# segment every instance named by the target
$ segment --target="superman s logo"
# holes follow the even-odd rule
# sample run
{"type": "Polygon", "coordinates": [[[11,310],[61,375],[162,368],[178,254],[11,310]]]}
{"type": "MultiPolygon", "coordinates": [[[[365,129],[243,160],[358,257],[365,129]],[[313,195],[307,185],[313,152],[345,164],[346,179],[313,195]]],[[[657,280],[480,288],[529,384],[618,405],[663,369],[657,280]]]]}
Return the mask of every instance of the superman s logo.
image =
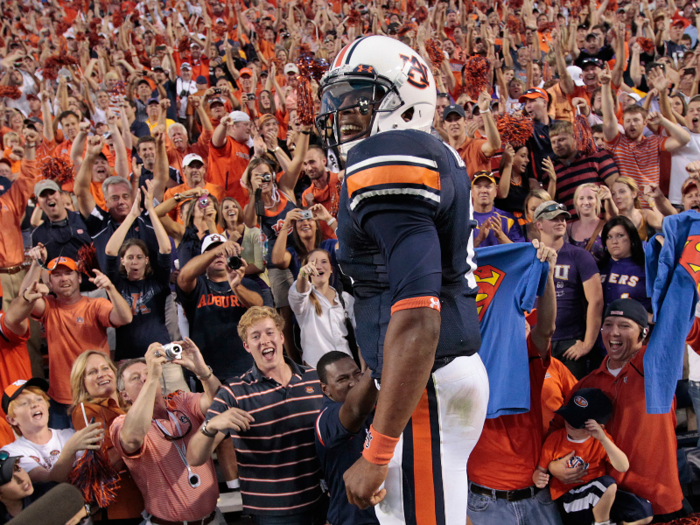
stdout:
{"type": "Polygon", "coordinates": [[[687,240],[683,251],[679,260],[679,262],[688,272],[694,281],[698,292],[700,295],[700,235],[690,235],[687,240]]]}
{"type": "Polygon", "coordinates": [[[505,276],[505,273],[491,265],[487,265],[479,267],[475,270],[474,275],[479,287],[479,291],[476,298],[476,303],[480,323],[487,309],[495,296],[505,276]]]}

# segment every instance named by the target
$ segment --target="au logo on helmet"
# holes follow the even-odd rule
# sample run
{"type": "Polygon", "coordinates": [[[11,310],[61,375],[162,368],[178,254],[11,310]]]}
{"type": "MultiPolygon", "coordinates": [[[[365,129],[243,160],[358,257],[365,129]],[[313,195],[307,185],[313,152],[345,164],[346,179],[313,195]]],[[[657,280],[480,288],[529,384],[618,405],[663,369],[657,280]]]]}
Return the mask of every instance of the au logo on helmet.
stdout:
{"type": "Polygon", "coordinates": [[[420,89],[424,89],[429,86],[428,69],[426,65],[420,62],[416,56],[409,56],[401,54],[400,56],[404,63],[404,67],[410,60],[411,67],[408,72],[408,83],[420,89]]]}

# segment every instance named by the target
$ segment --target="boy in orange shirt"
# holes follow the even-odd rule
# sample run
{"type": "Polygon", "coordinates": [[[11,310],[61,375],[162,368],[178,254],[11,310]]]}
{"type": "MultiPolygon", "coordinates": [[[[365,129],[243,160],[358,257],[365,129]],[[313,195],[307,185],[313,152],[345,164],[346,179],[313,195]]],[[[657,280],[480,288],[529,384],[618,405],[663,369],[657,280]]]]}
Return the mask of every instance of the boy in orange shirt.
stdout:
{"type": "Polygon", "coordinates": [[[630,493],[618,490],[614,479],[607,474],[609,466],[620,472],[626,472],[629,467],[628,457],[615,444],[603,427],[612,414],[612,403],[604,392],[595,388],[585,388],[577,391],[566,405],[555,411],[565,419],[565,427],[550,434],[543,446],[538,467],[533,474],[533,481],[538,488],[544,488],[549,481],[552,500],[558,501],[564,524],[590,525],[593,520],[596,525],[608,525],[612,522],[639,525],[650,523],[653,517],[651,502],[630,493]],[[588,473],[573,487],[565,485],[556,478],[551,478],[547,473],[550,463],[570,454],[573,449],[574,453],[569,462],[573,466],[581,464],[588,473]]]}

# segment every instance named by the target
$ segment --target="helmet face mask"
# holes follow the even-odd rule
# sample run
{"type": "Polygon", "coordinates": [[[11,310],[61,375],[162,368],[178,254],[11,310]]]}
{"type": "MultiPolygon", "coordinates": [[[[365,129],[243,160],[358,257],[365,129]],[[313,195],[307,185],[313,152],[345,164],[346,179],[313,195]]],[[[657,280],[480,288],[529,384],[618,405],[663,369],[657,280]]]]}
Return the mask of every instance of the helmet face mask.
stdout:
{"type": "Polygon", "coordinates": [[[325,86],[321,99],[321,106],[320,113],[316,120],[316,124],[327,147],[341,146],[372,135],[377,113],[384,111],[393,111],[402,104],[399,97],[389,97],[396,102],[388,110],[383,103],[390,98],[386,96],[391,84],[376,77],[372,78],[362,77],[355,75],[342,75],[325,86]]]}
{"type": "Polygon", "coordinates": [[[349,150],[362,140],[377,133],[390,130],[413,129],[429,132],[433,122],[436,103],[436,85],[432,73],[424,60],[409,47],[398,41],[385,36],[361,37],[341,50],[332,67],[321,80],[319,90],[321,102],[320,113],[316,119],[316,125],[326,147],[339,147],[341,156],[346,156],[349,150]]]}

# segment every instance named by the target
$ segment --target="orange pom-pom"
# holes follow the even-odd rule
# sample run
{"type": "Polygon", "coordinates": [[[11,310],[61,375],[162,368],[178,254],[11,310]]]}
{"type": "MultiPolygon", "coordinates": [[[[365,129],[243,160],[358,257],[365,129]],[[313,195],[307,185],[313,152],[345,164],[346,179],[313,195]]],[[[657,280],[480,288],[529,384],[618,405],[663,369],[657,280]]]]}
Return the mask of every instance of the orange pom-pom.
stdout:
{"type": "Polygon", "coordinates": [[[587,155],[594,153],[597,149],[590,126],[586,118],[580,114],[576,114],[574,122],[574,136],[577,149],[587,155]]]}
{"type": "Polygon", "coordinates": [[[112,18],[112,24],[114,28],[119,28],[123,24],[124,20],[121,10],[117,10],[113,13],[112,18]]]}
{"type": "Polygon", "coordinates": [[[420,6],[416,11],[414,17],[417,22],[420,23],[424,22],[428,18],[429,14],[428,9],[424,6],[420,6]]]}
{"type": "Polygon", "coordinates": [[[648,38],[643,37],[639,37],[635,40],[640,46],[643,52],[647,54],[653,55],[655,52],[655,44],[653,40],[648,38]]]}
{"type": "Polygon", "coordinates": [[[21,90],[16,86],[0,86],[0,98],[6,97],[15,100],[21,98],[22,94],[21,90]]]}
{"type": "Polygon", "coordinates": [[[77,262],[79,271],[84,274],[90,277],[94,277],[93,269],[99,269],[95,245],[91,243],[91,244],[82,246],[78,252],[78,260],[77,262]]]}
{"type": "Polygon", "coordinates": [[[534,131],[534,123],[531,117],[515,116],[505,113],[496,117],[496,125],[503,142],[513,145],[520,145],[525,144],[532,135],[534,131]]]}
{"type": "Polygon", "coordinates": [[[477,100],[480,93],[489,85],[487,76],[490,70],[490,63],[487,58],[480,55],[474,55],[466,60],[464,70],[464,90],[472,99],[477,100]]]}
{"type": "Polygon", "coordinates": [[[60,186],[73,180],[74,176],[74,171],[72,163],[63,157],[46,157],[40,166],[40,170],[44,178],[52,180],[60,186]]]}
{"type": "Polygon", "coordinates": [[[426,52],[430,61],[435,69],[439,68],[445,59],[445,55],[441,47],[440,42],[435,39],[428,39],[425,43],[426,52]]]}

